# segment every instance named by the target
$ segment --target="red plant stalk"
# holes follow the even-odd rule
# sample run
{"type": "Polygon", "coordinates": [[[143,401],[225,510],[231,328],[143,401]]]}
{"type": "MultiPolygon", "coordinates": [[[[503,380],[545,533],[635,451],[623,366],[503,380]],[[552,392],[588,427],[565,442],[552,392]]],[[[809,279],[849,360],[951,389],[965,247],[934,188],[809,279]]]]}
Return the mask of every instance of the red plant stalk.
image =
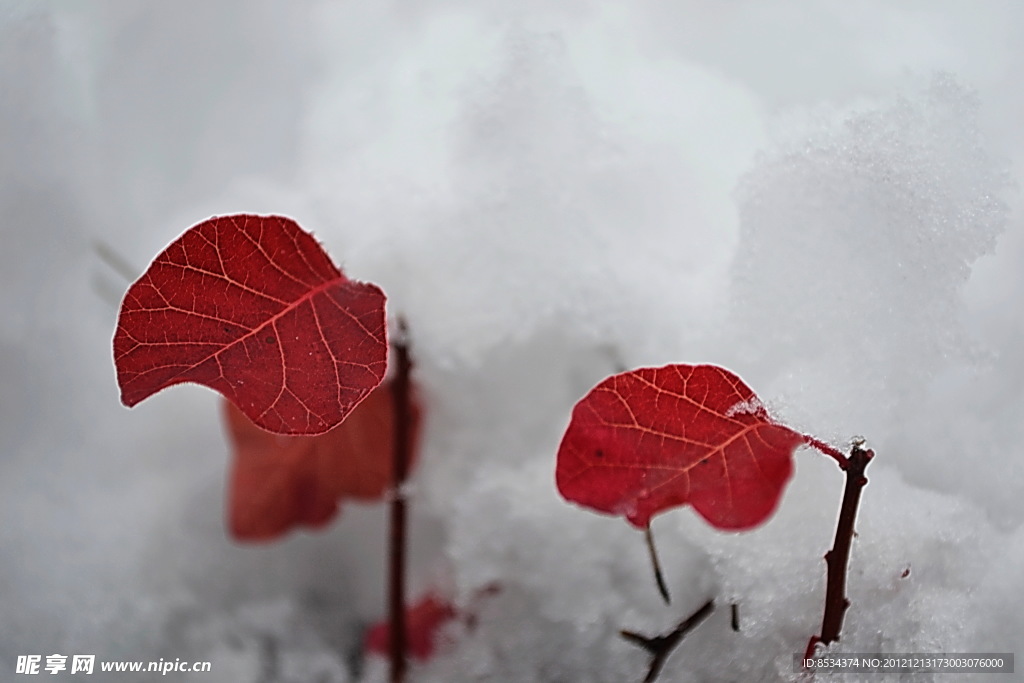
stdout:
{"type": "Polygon", "coordinates": [[[854,526],[861,493],[868,481],[865,475],[866,467],[874,456],[874,451],[863,448],[864,440],[855,440],[845,468],[846,482],[833,547],[826,553],[827,577],[825,607],[820,635],[811,637],[806,652],[806,657],[812,657],[817,643],[827,645],[838,640],[846,611],[851,604],[846,595],[846,582],[848,562],[854,533],[854,526]]]}
{"type": "Polygon", "coordinates": [[[392,394],[394,405],[393,475],[394,479],[390,515],[390,540],[389,555],[388,604],[390,631],[389,655],[391,683],[403,683],[407,666],[407,641],[405,611],[406,532],[407,504],[405,487],[411,458],[413,420],[411,404],[410,379],[411,364],[404,321],[399,320],[397,339],[393,346],[396,368],[392,394]]]}

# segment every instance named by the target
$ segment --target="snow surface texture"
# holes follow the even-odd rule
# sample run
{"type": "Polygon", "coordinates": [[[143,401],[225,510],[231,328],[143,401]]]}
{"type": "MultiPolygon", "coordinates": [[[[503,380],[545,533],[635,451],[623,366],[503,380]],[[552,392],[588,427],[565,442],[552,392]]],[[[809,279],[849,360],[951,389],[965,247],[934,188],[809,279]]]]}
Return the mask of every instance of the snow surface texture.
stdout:
{"type": "Polygon", "coordinates": [[[173,237],[213,212],[287,212],[316,234],[353,277],[377,281],[410,323],[429,420],[415,486],[412,591],[439,584],[476,618],[452,624],[438,657],[411,670],[414,681],[623,681],[643,678],[645,654],[617,637],[621,627],[658,634],[713,596],[721,607],[670,657],[661,681],[792,680],[791,658],[820,627],[825,568],[843,481],[832,462],[811,452],[798,452],[796,476],[775,518],[753,533],[718,534],[688,511],[666,512],[653,523],[673,598],[666,608],[656,594],[641,536],[624,523],[562,502],[554,488],[554,455],[574,401],[615,368],[680,361],[721,363],[741,374],[781,418],[838,444],[861,432],[875,450],[853,550],[843,652],[1024,651],[1024,505],[1024,354],[1021,350],[1024,240],[1018,186],[1024,153],[1020,3],[655,3],[426,2],[411,10],[398,4],[305,2],[43,3],[0,1],[0,370],[0,678],[11,678],[18,654],[93,653],[103,660],[210,659],[214,673],[162,680],[250,683],[385,680],[385,662],[361,655],[361,629],[382,616],[384,529],[380,506],[348,506],[332,529],[267,546],[235,547],[222,531],[225,447],[213,395],[195,387],[175,388],[129,412],[119,407],[109,349],[117,303],[128,282],[98,258],[94,243],[113,245],[136,273],[173,237]],[[740,604],[741,632],[729,629],[729,601],[740,604]]]}

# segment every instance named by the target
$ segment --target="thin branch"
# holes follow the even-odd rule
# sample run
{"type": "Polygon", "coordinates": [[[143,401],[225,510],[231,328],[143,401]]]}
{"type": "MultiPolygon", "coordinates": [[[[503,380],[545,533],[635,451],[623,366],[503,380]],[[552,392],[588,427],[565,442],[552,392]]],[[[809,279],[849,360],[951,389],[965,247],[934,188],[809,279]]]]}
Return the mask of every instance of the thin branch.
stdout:
{"type": "Polygon", "coordinates": [[[390,519],[389,578],[388,605],[390,632],[389,654],[391,683],[403,683],[407,666],[406,650],[405,595],[406,535],[407,504],[405,487],[410,462],[412,419],[410,384],[411,363],[404,320],[398,319],[398,331],[393,346],[396,370],[392,386],[394,417],[393,450],[393,492],[390,519]]]}
{"type": "Polygon", "coordinates": [[[119,253],[108,243],[102,240],[95,240],[93,243],[93,249],[103,262],[128,282],[132,282],[138,277],[138,273],[128,260],[119,253]]]}
{"type": "Polygon", "coordinates": [[[653,537],[653,533],[649,524],[645,529],[644,534],[649,553],[658,590],[665,603],[670,604],[670,596],[663,574],[653,537]]]}
{"type": "Polygon", "coordinates": [[[849,467],[849,462],[845,454],[840,451],[829,444],[810,435],[804,434],[803,436],[806,444],[833,458],[839,465],[841,469],[845,471],[849,467]]]}
{"type": "MultiPolygon", "coordinates": [[[[130,263],[124,257],[105,241],[101,240],[95,240],[92,245],[94,251],[101,260],[129,284],[136,279],[137,273],[130,263]]],[[[120,306],[123,293],[123,287],[111,285],[107,280],[95,274],[92,280],[93,289],[101,299],[112,305],[116,311],[120,306]]]]}
{"type": "Polygon", "coordinates": [[[852,447],[846,471],[846,482],[832,549],[826,553],[827,577],[825,606],[820,636],[813,636],[808,645],[808,653],[813,653],[815,646],[819,642],[826,645],[839,639],[845,613],[851,603],[846,595],[847,571],[852,541],[855,534],[854,526],[861,493],[868,481],[865,475],[866,468],[874,456],[874,451],[864,448],[864,439],[856,439],[852,447]]]}
{"type": "Polygon", "coordinates": [[[706,619],[714,609],[714,600],[709,600],[695,612],[684,620],[671,632],[662,636],[649,637],[631,631],[623,630],[619,634],[628,641],[646,650],[652,657],[646,677],[643,679],[643,683],[652,683],[660,673],[668,657],[688,633],[706,619]]]}

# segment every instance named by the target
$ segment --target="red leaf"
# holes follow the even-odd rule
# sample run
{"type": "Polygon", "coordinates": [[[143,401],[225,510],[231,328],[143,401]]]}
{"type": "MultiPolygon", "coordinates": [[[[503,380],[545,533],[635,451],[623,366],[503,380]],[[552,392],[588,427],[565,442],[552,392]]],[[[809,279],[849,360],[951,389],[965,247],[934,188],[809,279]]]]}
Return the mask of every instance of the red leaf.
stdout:
{"type": "Polygon", "coordinates": [[[124,297],[114,339],[114,355],[123,404],[131,406],[166,387],[183,382],[197,382],[223,394],[257,425],[273,432],[292,434],[320,434],[340,423],[383,379],[387,353],[383,292],[374,285],[350,281],[335,267],[316,240],[290,219],[278,216],[235,215],[211,218],[189,229],[162,252],[124,297]]]}
{"type": "Polygon", "coordinates": [[[624,515],[635,527],[646,528],[655,513],[688,503],[713,526],[723,529],[744,530],[762,523],[773,512],[792,473],[792,454],[799,445],[828,446],[772,421],[752,390],[730,371],[711,365],[671,365],[660,368],[643,368],[615,375],[602,381],[576,405],[559,449],[556,476],[558,489],[566,499],[602,512],[624,515]]]}
{"type": "MultiPolygon", "coordinates": [[[[409,654],[422,661],[428,660],[435,652],[438,629],[456,617],[457,613],[452,605],[444,601],[434,593],[429,593],[416,604],[406,608],[406,641],[409,654]]],[[[389,623],[384,620],[372,626],[367,633],[365,643],[366,651],[388,656],[391,635],[389,623]]]]}
{"type": "MultiPolygon", "coordinates": [[[[338,513],[340,503],[346,499],[377,500],[393,485],[394,409],[390,382],[385,382],[360,403],[344,422],[327,433],[313,437],[275,435],[259,428],[230,402],[224,401],[223,412],[234,457],[230,481],[228,525],[233,538],[244,541],[265,541],[274,539],[296,526],[322,527],[338,513]]],[[[421,411],[413,393],[412,404],[412,455],[416,453],[421,411]]]]}

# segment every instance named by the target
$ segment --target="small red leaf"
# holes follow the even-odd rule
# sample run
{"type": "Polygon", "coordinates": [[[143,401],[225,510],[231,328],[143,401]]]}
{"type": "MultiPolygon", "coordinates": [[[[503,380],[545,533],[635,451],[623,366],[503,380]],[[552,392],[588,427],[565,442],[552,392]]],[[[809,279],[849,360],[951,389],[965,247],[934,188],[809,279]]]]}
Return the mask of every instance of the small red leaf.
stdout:
{"type": "Polygon", "coordinates": [[[222,393],[256,424],[273,432],[289,434],[320,434],[335,426],[382,381],[386,365],[385,297],[377,286],[348,280],[334,265],[317,241],[290,219],[278,216],[235,215],[211,218],[189,229],[163,251],[124,296],[113,344],[122,402],[129,407],[168,386],[193,381],[222,393]]]}
{"type": "MultiPolygon", "coordinates": [[[[343,423],[325,434],[310,437],[276,435],[259,428],[230,402],[224,401],[223,413],[234,457],[230,479],[228,526],[232,537],[244,541],[265,541],[274,539],[296,526],[320,528],[334,518],[345,499],[377,500],[393,485],[394,409],[390,382],[385,382],[360,403],[343,423]]],[[[412,455],[416,454],[421,412],[413,394],[412,407],[412,455]]]]}
{"type": "MultiPolygon", "coordinates": [[[[433,593],[429,593],[415,604],[406,608],[405,622],[406,626],[406,641],[409,654],[422,661],[428,660],[434,654],[437,643],[437,631],[444,625],[458,616],[453,606],[433,593]]],[[[367,633],[365,643],[365,650],[384,656],[388,656],[391,634],[388,621],[382,621],[372,626],[367,633]]]]}
{"type": "Polygon", "coordinates": [[[624,515],[635,527],[646,528],[655,513],[688,503],[711,524],[720,529],[744,530],[760,524],[773,512],[792,473],[792,452],[811,439],[772,421],[752,390],[730,371],[711,365],[671,365],[660,368],[643,368],[615,375],[602,381],[576,405],[559,449],[556,476],[559,491],[566,499],[602,512],[624,515]]]}

